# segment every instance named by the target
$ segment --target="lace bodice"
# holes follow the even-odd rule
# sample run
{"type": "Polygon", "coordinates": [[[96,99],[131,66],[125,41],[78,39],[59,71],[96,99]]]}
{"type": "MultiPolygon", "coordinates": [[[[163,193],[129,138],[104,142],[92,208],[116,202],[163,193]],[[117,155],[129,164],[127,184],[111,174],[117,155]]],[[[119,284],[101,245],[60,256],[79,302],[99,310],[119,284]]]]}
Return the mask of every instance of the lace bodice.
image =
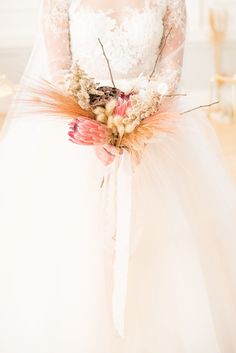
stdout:
{"type": "Polygon", "coordinates": [[[61,73],[69,68],[72,62],[78,60],[81,67],[91,76],[99,80],[109,79],[109,72],[106,60],[98,40],[100,38],[110,63],[114,79],[134,78],[142,74],[148,78],[153,71],[152,78],[158,81],[160,91],[173,92],[177,88],[181,73],[185,32],[186,13],[184,0],[144,0],[143,8],[137,9],[126,6],[124,15],[118,22],[113,9],[105,11],[95,9],[82,0],[44,0],[42,22],[50,69],[53,79],[60,77],[61,73]],[[160,58],[155,66],[159,54],[160,58]]]}

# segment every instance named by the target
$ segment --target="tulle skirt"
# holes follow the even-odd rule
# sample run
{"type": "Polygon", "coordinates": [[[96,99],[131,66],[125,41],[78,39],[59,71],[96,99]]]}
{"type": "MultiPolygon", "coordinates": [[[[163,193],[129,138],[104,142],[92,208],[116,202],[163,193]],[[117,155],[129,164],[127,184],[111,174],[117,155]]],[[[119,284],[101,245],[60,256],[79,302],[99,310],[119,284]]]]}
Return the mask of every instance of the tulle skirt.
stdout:
{"type": "MultiPolygon", "coordinates": [[[[50,117],[31,117],[15,119],[9,122],[0,145],[0,353],[225,353],[236,353],[236,193],[215,135],[209,123],[200,112],[187,114],[179,123],[174,134],[162,134],[151,144],[146,146],[141,162],[132,173],[132,206],[130,215],[130,246],[124,333],[124,337],[120,337],[114,327],[112,308],[113,265],[115,244],[114,234],[116,226],[115,217],[114,177],[107,182],[107,175],[112,175],[112,167],[104,167],[97,158],[92,147],[79,146],[67,141],[67,120],[50,117]],[[100,185],[105,175],[105,184],[100,185]]],[[[126,192],[121,197],[125,206],[126,192]]]]}

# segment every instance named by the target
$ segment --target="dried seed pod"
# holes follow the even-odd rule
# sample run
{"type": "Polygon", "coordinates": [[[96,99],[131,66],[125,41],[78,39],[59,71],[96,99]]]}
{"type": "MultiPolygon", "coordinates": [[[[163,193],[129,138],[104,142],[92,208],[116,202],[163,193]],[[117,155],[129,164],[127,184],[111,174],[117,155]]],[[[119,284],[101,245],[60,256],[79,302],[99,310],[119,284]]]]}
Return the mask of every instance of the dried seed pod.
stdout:
{"type": "Polygon", "coordinates": [[[113,112],[115,108],[116,104],[116,99],[112,99],[108,102],[107,102],[105,107],[107,115],[111,115],[113,112]]]}
{"type": "Polygon", "coordinates": [[[129,123],[131,124],[127,124],[125,127],[125,133],[130,133],[134,131],[135,127],[133,124],[134,123],[129,123]]]}
{"type": "Polygon", "coordinates": [[[107,122],[107,124],[108,128],[112,129],[113,125],[114,127],[113,120],[113,116],[109,116],[107,122]]]}
{"type": "Polygon", "coordinates": [[[102,123],[106,123],[108,119],[108,117],[103,113],[100,114],[96,116],[96,120],[102,123]]]}
{"type": "Polygon", "coordinates": [[[114,136],[118,135],[118,130],[116,126],[114,125],[113,125],[111,130],[112,130],[113,135],[116,135],[114,136]]]}
{"type": "Polygon", "coordinates": [[[93,111],[96,115],[103,114],[105,113],[105,109],[102,107],[96,107],[93,111]]]}
{"type": "Polygon", "coordinates": [[[122,123],[125,125],[129,124],[131,121],[131,119],[127,117],[122,119],[122,123]]]}
{"type": "Polygon", "coordinates": [[[103,94],[103,92],[98,90],[99,89],[91,89],[89,93],[91,94],[89,95],[95,95],[102,96],[103,94]]]}
{"type": "Polygon", "coordinates": [[[119,135],[122,137],[123,136],[125,132],[125,128],[123,124],[122,124],[117,127],[119,135]]]}
{"type": "Polygon", "coordinates": [[[113,122],[117,127],[121,124],[122,124],[123,117],[119,115],[115,115],[113,118],[113,122]]]}
{"type": "Polygon", "coordinates": [[[120,92],[120,90],[113,87],[106,86],[102,86],[97,88],[98,91],[102,92],[102,95],[92,94],[90,94],[90,104],[92,107],[101,106],[105,106],[107,102],[109,102],[112,98],[116,98],[119,96],[120,92]]]}

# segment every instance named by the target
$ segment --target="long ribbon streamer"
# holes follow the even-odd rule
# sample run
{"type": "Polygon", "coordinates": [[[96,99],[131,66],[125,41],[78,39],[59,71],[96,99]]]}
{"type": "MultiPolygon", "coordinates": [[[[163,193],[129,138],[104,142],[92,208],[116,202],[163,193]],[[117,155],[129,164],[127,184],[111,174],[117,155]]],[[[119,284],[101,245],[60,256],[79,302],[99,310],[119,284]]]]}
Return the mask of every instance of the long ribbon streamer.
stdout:
{"type": "Polygon", "coordinates": [[[117,174],[116,181],[116,229],[115,252],[113,274],[112,310],[114,326],[121,337],[124,337],[125,315],[126,301],[128,285],[129,256],[130,250],[130,224],[131,218],[132,196],[132,174],[131,159],[130,155],[127,151],[123,151],[123,155],[116,157],[120,159],[115,170],[117,174]]]}

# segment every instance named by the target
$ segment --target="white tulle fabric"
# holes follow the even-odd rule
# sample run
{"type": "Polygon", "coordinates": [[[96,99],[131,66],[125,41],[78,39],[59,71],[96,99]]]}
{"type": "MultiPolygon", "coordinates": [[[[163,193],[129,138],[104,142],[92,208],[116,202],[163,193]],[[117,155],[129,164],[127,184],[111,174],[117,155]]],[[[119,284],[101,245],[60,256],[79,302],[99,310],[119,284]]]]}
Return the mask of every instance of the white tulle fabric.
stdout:
{"type": "MultiPolygon", "coordinates": [[[[112,312],[113,268],[115,242],[112,238],[116,229],[115,190],[114,175],[98,161],[92,148],[74,145],[67,140],[67,120],[53,117],[33,116],[22,117],[15,113],[25,109],[19,105],[11,111],[0,145],[0,284],[0,351],[14,353],[73,353],[77,352],[90,353],[236,353],[236,347],[236,198],[235,187],[228,173],[218,142],[210,125],[202,113],[190,113],[179,120],[174,135],[159,134],[154,142],[146,147],[142,160],[132,175],[132,205],[130,221],[130,246],[124,334],[121,338],[115,329],[112,312]],[[101,179],[107,172],[110,176],[109,183],[100,189],[101,179]]],[[[141,73],[148,75],[152,69],[164,35],[174,28],[154,76],[155,86],[163,92],[174,92],[178,86],[182,63],[185,28],[185,8],[183,0],[146,2],[143,8],[127,9],[118,20],[118,14],[80,1],[65,2],[44,0],[41,19],[42,37],[46,51],[45,67],[40,66],[37,73],[43,72],[53,80],[58,80],[74,59],[79,59],[82,67],[99,80],[109,80],[109,75],[96,39],[101,38],[108,53],[117,84],[125,85],[141,73]]],[[[180,102],[171,109],[184,110],[180,102]]],[[[119,196],[123,201],[127,197],[125,192],[119,196]]]]}

